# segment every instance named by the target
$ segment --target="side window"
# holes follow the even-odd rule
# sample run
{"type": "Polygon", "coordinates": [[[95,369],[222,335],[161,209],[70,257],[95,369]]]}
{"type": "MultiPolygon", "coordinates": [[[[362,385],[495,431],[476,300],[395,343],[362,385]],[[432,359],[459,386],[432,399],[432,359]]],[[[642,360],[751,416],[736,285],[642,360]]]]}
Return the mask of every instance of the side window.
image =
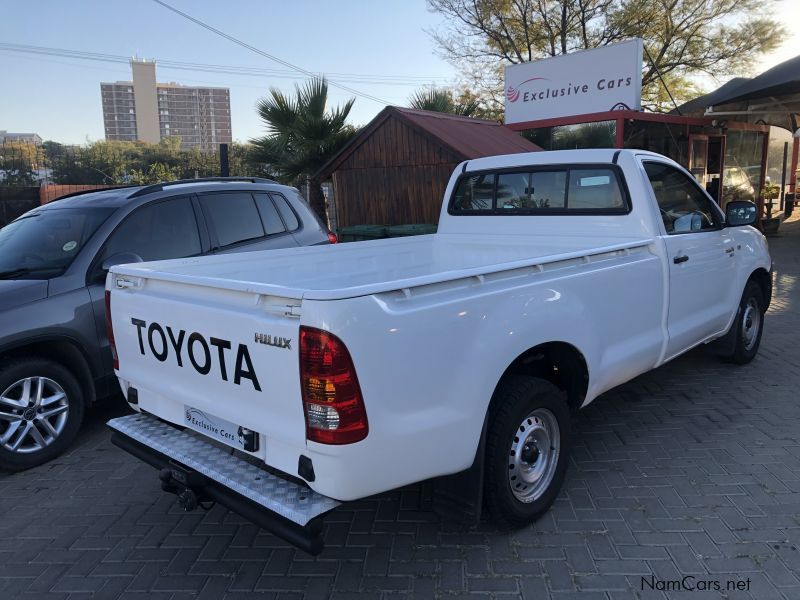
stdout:
{"type": "Polygon", "coordinates": [[[189,198],[178,198],[146,205],[137,209],[111,234],[102,251],[101,261],[121,252],[132,252],[142,257],[144,261],[180,258],[201,254],[201,244],[194,211],[189,198]]]}
{"type": "Polygon", "coordinates": [[[691,179],[682,172],[669,165],[653,162],[645,162],[644,167],[654,192],[667,233],[674,234],[711,230],[718,227],[717,215],[712,206],[710,199],[706,197],[691,179]]]}
{"type": "Polygon", "coordinates": [[[267,235],[272,235],[285,232],[286,230],[282,221],[272,201],[267,193],[256,193],[254,195],[264,228],[267,235]]]}
{"type": "Polygon", "coordinates": [[[299,222],[294,212],[285,198],[279,194],[271,194],[277,208],[285,224],[288,231],[293,231],[299,228],[299,222]]]}
{"type": "Polygon", "coordinates": [[[199,199],[206,219],[216,233],[218,246],[223,247],[264,236],[265,232],[254,199],[250,193],[242,192],[200,194],[199,199]]]}
{"type": "Polygon", "coordinates": [[[461,212],[484,211],[493,209],[493,199],[495,178],[494,174],[484,174],[465,177],[461,179],[455,193],[453,205],[454,210],[461,212]]]}

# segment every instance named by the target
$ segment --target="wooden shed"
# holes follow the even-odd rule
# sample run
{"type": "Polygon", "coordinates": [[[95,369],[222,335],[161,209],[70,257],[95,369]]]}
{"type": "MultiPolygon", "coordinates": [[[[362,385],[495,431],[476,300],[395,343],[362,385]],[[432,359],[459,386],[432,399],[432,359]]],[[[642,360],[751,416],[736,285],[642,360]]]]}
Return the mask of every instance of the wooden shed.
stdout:
{"type": "Polygon", "coordinates": [[[438,223],[443,194],[453,169],[462,161],[485,156],[535,151],[540,148],[499,123],[452,115],[390,106],[384,109],[319,171],[321,181],[333,180],[336,227],[371,224],[399,225],[404,224],[438,223]]]}

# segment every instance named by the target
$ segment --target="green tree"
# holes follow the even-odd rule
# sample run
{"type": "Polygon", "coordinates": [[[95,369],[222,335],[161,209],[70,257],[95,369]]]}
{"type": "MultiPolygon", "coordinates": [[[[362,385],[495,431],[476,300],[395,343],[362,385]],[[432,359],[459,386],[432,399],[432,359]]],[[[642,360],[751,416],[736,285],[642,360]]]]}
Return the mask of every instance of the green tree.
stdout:
{"type": "Polygon", "coordinates": [[[25,142],[9,141],[0,145],[0,178],[5,185],[18,186],[32,186],[38,184],[38,170],[43,167],[44,152],[41,146],[25,142]]]}
{"type": "Polygon", "coordinates": [[[646,51],[643,73],[643,104],[650,109],[659,110],[673,108],[664,94],[659,72],[665,77],[676,100],[685,100],[694,92],[691,77],[702,72],[717,77],[748,73],[760,56],[778,46],[786,29],[767,14],[778,0],[550,0],[427,0],[430,9],[446,17],[448,22],[444,28],[432,33],[444,56],[462,69],[464,77],[470,85],[495,106],[502,106],[503,70],[505,66],[607,45],[634,37],[644,38],[646,51]]]}
{"type": "Polygon", "coordinates": [[[297,185],[303,185],[308,178],[310,185],[310,206],[327,223],[324,197],[321,188],[321,181],[314,176],[324,164],[350,140],[357,131],[346,122],[354,102],[354,98],[328,111],[328,84],[324,78],[316,78],[309,81],[303,86],[295,86],[295,97],[288,97],[276,88],[271,88],[269,95],[258,101],[257,110],[267,129],[267,136],[252,140],[255,160],[268,164],[269,170],[282,180],[297,185]]]}
{"type": "Polygon", "coordinates": [[[174,181],[180,178],[180,174],[179,167],[173,166],[160,162],[154,162],[145,169],[135,169],[128,175],[128,183],[135,185],[142,185],[170,181],[174,181]]]}
{"type": "Polygon", "coordinates": [[[470,98],[464,99],[460,98],[456,99],[452,91],[444,89],[434,88],[423,88],[414,92],[409,101],[410,107],[415,109],[446,113],[470,117],[478,117],[481,108],[478,100],[470,98]]]}

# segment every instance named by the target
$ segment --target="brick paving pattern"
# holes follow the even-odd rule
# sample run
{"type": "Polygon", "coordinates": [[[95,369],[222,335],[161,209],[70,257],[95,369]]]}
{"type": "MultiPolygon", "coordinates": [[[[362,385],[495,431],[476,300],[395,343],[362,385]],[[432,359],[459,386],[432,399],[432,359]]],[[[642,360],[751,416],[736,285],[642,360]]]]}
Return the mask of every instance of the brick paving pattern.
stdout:
{"type": "Polygon", "coordinates": [[[155,471],[111,445],[104,421],[127,410],[119,402],[91,411],[79,445],[64,458],[28,472],[0,477],[0,598],[146,598],[150,599],[459,597],[548,599],[713,598],[800,599],[800,345],[800,220],[793,220],[770,242],[776,264],[775,292],[759,357],[745,368],[723,364],[700,349],[599,398],[579,416],[573,458],[564,490],[552,510],[531,527],[512,533],[499,533],[487,525],[463,532],[443,526],[433,514],[421,509],[426,505],[420,485],[341,506],[326,518],[326,551],[312,559],[221,507],[185,514],[175,504],[174,497],[161,492],[155,471]],[[719,583],[723,590],[706,592],[649,589],[687,576],[686,584],[719,583]],[[727,581],[747,588],[727,591],[727,581]]]}

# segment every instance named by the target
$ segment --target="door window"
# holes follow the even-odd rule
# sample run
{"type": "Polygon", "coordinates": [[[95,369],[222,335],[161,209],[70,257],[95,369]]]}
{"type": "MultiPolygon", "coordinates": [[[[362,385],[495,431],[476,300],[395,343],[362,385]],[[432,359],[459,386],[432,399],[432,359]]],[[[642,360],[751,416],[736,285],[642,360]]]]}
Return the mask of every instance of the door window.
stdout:
{"type": "Polygon", "coordinates": [[[702,192],[692,180],[681,171],[669,165],[653,162],[645,162],[644,167],[654,192],[667,233],[674,234],[712,230],[718,228],[719,218],[710,199],[702,192]]]}
{"type": "Polygon", "coordinates": [[[179,258],[200,254],[202,249],[194,211],[189,198],[178,198],[146,205],[137,209],[119,225],[109,238],[102,252],[102,260],[123,252],[135,253],[145,261],[179,258]]]}
{"type": "Polygon", "coordinates": [[[218,248],[265,236],[265,232],[254,199],[250,193],[242,192],[203,194],[199,198],[206,220],[216,233],[218,248]]]}

